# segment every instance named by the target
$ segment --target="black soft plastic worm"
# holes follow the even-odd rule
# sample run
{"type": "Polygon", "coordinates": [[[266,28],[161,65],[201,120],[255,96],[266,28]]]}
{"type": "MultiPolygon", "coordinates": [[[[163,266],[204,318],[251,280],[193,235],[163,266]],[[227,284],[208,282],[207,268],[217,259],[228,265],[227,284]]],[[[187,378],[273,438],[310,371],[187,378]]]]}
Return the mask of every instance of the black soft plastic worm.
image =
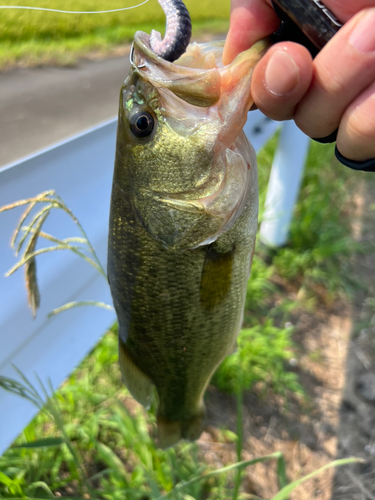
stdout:
{"type": "Polygon", "coordinates": [[[185,51],[190,41],[191,35],[191,19],[188,11],[182,0],[158,0],[166,16],[166,31],[163,40],[158,32],[152,31],[150,39],[150,46],[154,53],[166,60],[172,62],[180,57],[185,51]]]}

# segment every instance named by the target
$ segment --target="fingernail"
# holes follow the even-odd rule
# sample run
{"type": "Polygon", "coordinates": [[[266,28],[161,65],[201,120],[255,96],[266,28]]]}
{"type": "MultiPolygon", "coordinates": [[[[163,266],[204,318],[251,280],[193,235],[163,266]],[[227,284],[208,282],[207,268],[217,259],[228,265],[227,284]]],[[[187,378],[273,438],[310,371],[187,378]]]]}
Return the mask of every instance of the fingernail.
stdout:
{"type": "Polygon", "coordinates": [[[293,59],[285,49],[278,49],[271,57],[267,65],[265,73],[265,83],[269,91],[277,96],[281,96],[286,94],[293,90],[293,89],[297,84],[299,80],[299,68],[293,59]]]}
{"type": "Polygon", "coordinates": [[[371,52],[375,50],[375,9],[370,9],[359,21],[356,25],[354,29],[349,38],[349,43],[358,51],[362,53],[366,53],[371,52]]]}

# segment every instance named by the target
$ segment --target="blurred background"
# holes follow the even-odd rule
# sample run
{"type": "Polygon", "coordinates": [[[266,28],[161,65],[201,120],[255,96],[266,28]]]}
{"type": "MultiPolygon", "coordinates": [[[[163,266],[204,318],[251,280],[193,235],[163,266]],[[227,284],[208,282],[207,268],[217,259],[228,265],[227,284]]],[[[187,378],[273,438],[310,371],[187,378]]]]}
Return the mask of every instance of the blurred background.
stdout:
{"type": "MultiPolygon", "coordinates": [[[[207,417],[205,429],[197,443],[184,443],[165,451],[158,449],[154,411],[148,412],[134,402],[122,384],[117,363],[116,325],[111,315],[100,317],[100,329],[91,340],[103,337],[0,459],[0,498],[156,499],[221,499],[362,500],[375,498],[375,265],[374,242],[375,181],[370,174],[350,171],[335,160],[333,146],[311,143],[286,245],[272,249],[258,242],[249,283],[243,328],[239,336],[237,352],[227,358],[216,373],[206,393],[207,417]],[[277,497],[281,489],[341,457],[360,456],[363,462],[341,470],[330,469],[301,484],[294,492],[277,497]],[[282,454],[248,467],[220,470],[243,460],[248,461],[277,452],[282,454]]],[[[20,159],[100,124],[111,127],[104,173],[91,170],[91,176],[103,180],[109,194],[113,163],[115,122],[121,85],[128,73],[130,44],[135,31],[164,30],[164,15],[156,0],[150,0],[146,5],[124,12],[83,16],[23,10],[0,10],[0,206],[55,188],[91,235],[99,257],[105,268],[105,235],[94,233],[99,217],[106,219],[109,200],[100,198],[95,186],[74,163],[79,151],[76,141],[67,145],[58,163],[52,152],[43,157],[43,169],[55,162],[56,170],[46,176],[35,158],[22,163],[20,159]],[[85,221],[84,204],[95,217],[93,222],[85,221]]],[[[21,212],[7,219],[8,213],[0,213],[1,257],[0,295],[2,314],[16,299],[22,301],[22,314],[16,311],[1,328],[0,373],[9,377],[15,373],[8,362],[18,358],[4,355],[11,337],[25,343],[23,323],[16,323],[23,314],[30,321],[21,273],[16,282],[2,276],[16,261],[9,248],[9,239],[21,212]]],[[[186,0],[193,22],[193,41],[225,38],[229,23],[230,0],[186,0]]],[[[62,286],[58,279],[43,297],[44,284],[50,287],[49,270],[61,265],[61,255],[38,257],[43,307],[37,317],[37,328],[43,329],[46,315],[57,303],[62,286]]],[[[28,0],[27,5],[78,11],[114,9],[132,5],[128,0],[28,0]]],[[[260,222],[263,217],[270,172],[280,133],[278,129],[258,154],[260,193],[260,222]]],[[[0,391],[20,392],[42,409],[45,396],[36,378],[27,392],[6,384],[0,375],[0,391]]],[[[67,238],[75,230],[58,219],[50,219],[49,232],[67,238]]],[[[74,358],[59,344],[49,363],[55,366],[64,349],[72,370],[86,351],[74,358]]],[[[40,346],[52,344],[63,325],[49,322],[50,330],[40,346]]],[[[83,166],[104,150],[95,135],[90,156],[79,158],[83,166]]],[[[69,341],[73,347],[78,336],[91,335],[82,325],[69,341]]],[[[0,395],[0,413],[5,423],[8,407],[0,395]]],[[[73,279],[92,279],[74,268],[73,279]]],[[[24,5],[27,0],[13,0],[3,5],[24,5]]],[[[0,429],[0,438],[8,433],[4,423],[0,429]]]]}
{"type": "MultiPolygon", "coordinates": [[[[92,15],[76,15],[37,11],[9,9],[1,11],[0,30],[1,35],[0,64],[2,69],[17,64],[22,65],[59,64],[66,65],[75,63],[78,57],[88,54],[104,55],[120,53],[122,44],[131,43],[135,31],[140,30],[149,32],[153,29],[163,32],[165,25],[165,17],[157,1],[151,1],[141,7],[120,12],[92,15]]],[[[204,34],[224,34],[229,26],[230,1],[224,0],[215,3],[211,0],[192,0],[187,3],[193,22],[193,36],[198,37],[204,34]]],[[[32,7],[42,7],[72,11],[96,11],[117,9],[142,3],[142,1],[126,2],[115,0],[108,1],[100,0],[45,0],[42,5],[38,0],[30,0],[26,5],[32,7]]],[[[9,2],[3,2],[2,5],[23,5],[27,3],[20,0],[9,2]]]]}

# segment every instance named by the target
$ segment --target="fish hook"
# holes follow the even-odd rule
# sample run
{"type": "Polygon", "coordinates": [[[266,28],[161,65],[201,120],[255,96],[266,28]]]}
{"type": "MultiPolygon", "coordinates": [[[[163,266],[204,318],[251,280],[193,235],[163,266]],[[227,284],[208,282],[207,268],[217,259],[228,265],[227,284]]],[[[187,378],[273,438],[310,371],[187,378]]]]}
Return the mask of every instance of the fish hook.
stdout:
{"type": "Polygon", "coordinates": [[[130,53],[130,63],[132,66],[136,66],[138,69],[142,69],[143,68],[147,66],[144,64],[136,65],[134,61],[134,43],[132,43],[130,53]]]}

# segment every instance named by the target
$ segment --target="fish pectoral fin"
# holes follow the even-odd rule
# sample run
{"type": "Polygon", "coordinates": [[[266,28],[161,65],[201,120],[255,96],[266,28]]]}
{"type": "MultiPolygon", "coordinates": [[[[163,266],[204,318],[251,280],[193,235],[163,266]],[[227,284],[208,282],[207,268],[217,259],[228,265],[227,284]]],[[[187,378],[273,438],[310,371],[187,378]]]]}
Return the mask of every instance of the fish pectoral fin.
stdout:
{"type": "Polygon", "coordinates": [[[196,414],[186,420],[174,421],[169,420],[159,415],[157,417],[158,432],[159,442],[159,446],[164,449],[168,448],[176,444],[181,439],[185,439],[189,441],[197,440],[200,436],[203,430],[204,412],[203,404],[196,414]]]}
{"type": "Polygon", "coordinates": [[[151,405],[153,394],[153,388],[154,386],[149,377],[134,363],[121,339],[119,341],[119,363],[124,383],[135,400],[142,404],[147,409],[149,409],[151,405]]]}
{"type": "Polygon", "coordinates": [[[233,265],[234,249],[225,253],[219,253],[215,248],[213,243],[207,247],[206,255],[202,271],[200,289],[200,302],[202,307],[208,312],[213,312],[216,306],[218,306],[226,297],[229,292],[232,280],[232,271],[233,265]]]}

